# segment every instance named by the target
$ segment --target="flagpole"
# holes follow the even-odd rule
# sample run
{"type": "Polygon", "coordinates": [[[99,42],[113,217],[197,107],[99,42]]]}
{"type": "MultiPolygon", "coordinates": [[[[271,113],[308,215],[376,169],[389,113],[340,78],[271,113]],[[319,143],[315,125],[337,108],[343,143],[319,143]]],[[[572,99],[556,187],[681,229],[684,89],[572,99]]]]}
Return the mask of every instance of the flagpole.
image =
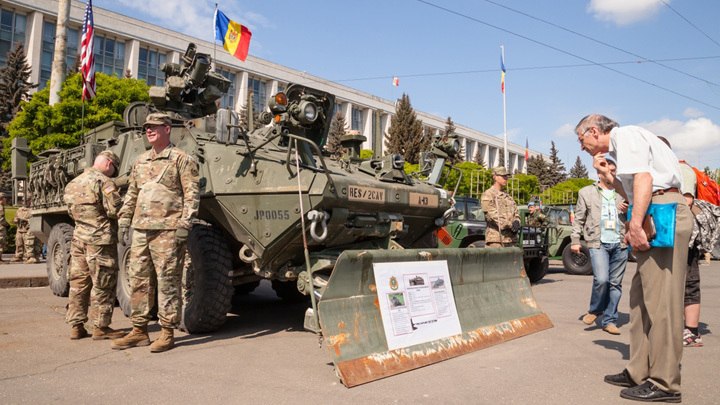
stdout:
{"type": "MultiPolygon", "coordinates": [[[[503,91],[503,109],[504,131],[504,165],[507,171],[509,162],[508,155],[507,132],[507,128],[506,109],[506,93],[507,92],[503,91]]],[[[501,50],[503,63],[504,65],[504,45],[501,45],[501,50]]]]}
{"type": "MultiPolygon", "coordinates": [[[[215,32],[217,29],[217,19],[218,3],[215,3],[216,9],[215,7],[214,22],[213,21],[214,26],[213,28],[214,48],[213,61],[216,61],[216,50],[217,40],[215,36],[215,32]]],[[[216,64],[216,68],[217,70],[217,66],[216,64]]]]}
{"type": "Polygon", "coordinates": [[[84,117],[85,105],[84,96],[83,94],[82,100],[82,104],[81,123],[80,144],[85,143],[83,142],[84,136],[83,137],[84,130],[84,117]]]}

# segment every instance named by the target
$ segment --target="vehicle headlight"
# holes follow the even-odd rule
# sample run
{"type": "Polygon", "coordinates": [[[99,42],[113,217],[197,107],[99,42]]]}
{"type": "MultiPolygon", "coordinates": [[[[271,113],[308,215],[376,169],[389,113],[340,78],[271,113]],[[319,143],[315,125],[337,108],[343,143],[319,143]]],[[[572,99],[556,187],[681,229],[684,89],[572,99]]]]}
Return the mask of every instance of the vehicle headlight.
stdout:
{"type": "Polygon", "coordinates": [[[317,108],[314,103],[309,102],[305,102],[302,106],[302,116],[305,122],[303,123],[309,124],[314,122],[317,118],[317,108]]]}
{"type": "Polygon", "coordinates": [[[540,234],[536,235],[536,241],[539,245],[540,244],[542,240],[542,236],[543,235],[540,234]]]}

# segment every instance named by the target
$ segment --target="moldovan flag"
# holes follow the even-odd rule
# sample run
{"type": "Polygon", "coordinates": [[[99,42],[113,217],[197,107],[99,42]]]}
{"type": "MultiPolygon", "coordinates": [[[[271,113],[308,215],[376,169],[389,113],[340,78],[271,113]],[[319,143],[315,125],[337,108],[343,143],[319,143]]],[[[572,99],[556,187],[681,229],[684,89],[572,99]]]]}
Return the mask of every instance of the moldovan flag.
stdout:
{"type": "Polygon", "coordinates": [[[395,77],[393,77],[393,85],[395,86],[399,86],[399,78],[395,77]]]}
{"type": "Polygon", "coordinates": [[[526,140],[525,157],[525,162],[527,162],[529,157],[529,155],[528,140],[526,136],[526,140]]]}
{"type": "Polygon", "coordinates": [[[233,56],[245,62],[248,53],[249,44],[252,35],[248,28],[231,20],[223,13],[216,8],[214,17],[215,25],[215,39],[223,42],[223,47],[233,56]]]}
{"type": "Polygon", "coordinates": [[[501,55],[501,92],[504,93],[505,91],[505,76],[506,70],[504,64],[504,57],[505,56],[501,55]]]}

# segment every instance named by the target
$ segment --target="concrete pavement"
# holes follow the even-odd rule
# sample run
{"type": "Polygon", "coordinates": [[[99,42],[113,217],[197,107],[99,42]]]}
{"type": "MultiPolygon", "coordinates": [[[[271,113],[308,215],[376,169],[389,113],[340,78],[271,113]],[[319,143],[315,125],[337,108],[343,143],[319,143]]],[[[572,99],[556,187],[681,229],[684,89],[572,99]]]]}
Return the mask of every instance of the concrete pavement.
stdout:
{"type": "MultiPolygon", "coordinates": [[[[533,288],[537,303],[555,324],[553,328],[502,344],[402,374],[349,389],[345,388],[336,376],[326,349],[318,347],[318,337],[302,330],[303,304],[287,304],[276,298],[266,282],[252,294],[234,299],[232,312],[225,327],[217,333],[202,335],[177,334],[178,347],[165,353],[151,354],[147,347],[113,352],[108,341],[68,340],[69,326],[63,323],[67,299],[53,296],[48,287],[0,289],[0,403],[99,402],[111,404],[142,402],[157,404],[194,403],[289,403],[297,404],[354,403],[393,403],[442,404],[446,403],[579,404],[634,403],[619,398],[620,388],[602,382],[604,374],[621,372],[628,360],[628,291],[636,265],[630,262],[624,281],[625,291],[620,303],[619,337],[603,332],[598,325],[586,326],[579,319],[587,311],[592,277],[567,275],[553,261],[550,274],[533,288]]],[[[714,325],[720,325],[720,261],[701,267],[703,307],[701,317],[701,330],[705,347],[685,349],[683,361],[683,401],[692,404],[715,404],[720,396],[720,387],[715,378],[720,371],[720,336],[714,333],[714,325]]],[[[116,309],[112,326],[129,331],[130,322],[116,309]]],[[[158,338],[159,325],[151,323],[151,339],[158,338]]]]}
{"type": "Polygon", "coordinates": [[[41,259],[40,262],[33,264],[25,264],[21,262],[10,262],[15,255],[10,254],[3,254],[2,258],[5,264],[0,264],[0,288],[36,287],[41,287],[48,286],[48,281],[46,267],[46,261],[41,259]]]}

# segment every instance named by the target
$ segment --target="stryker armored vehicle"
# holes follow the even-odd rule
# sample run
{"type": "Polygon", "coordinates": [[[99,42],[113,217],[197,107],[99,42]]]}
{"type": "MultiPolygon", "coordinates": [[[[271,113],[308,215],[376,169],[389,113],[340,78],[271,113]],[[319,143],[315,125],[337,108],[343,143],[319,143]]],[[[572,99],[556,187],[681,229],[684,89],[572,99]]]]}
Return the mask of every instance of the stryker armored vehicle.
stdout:
{"type": "MultiPolygon", "coordinates": [[[[191,333],[213,331],[224,324],[233,293],[251,291],[261,279],[271,280],[274,290],[283,297],[309,296],[311,305],[306,312],[305,328],[321,335],[344,384],[351,386],[419,367],[553,326],[535,303],[528,280],[523,274],[521,249],[457,249],[413,248],[427,235],[445,224],[455,205],[451,195],[436,184],[448,157],[456,153],[457,143],[445,138],[435,138],[433,152],[439,157],[429,181],[406,175],[402,157],[393,155],[363,160],[358,157],[363,136],[348,135],[340,139],[347,150],[346,156],[333,161],[323,153],[335,102],[333,94],[294,83],[271,97],[266,110],[260,112],[258,129],[250,118],[245,128],[234,111],[216,109],[216,101],[229,89],[229,81],[210,69],[211,58],[190,45],[179,64],[164,63],[165,86],[149,88],[151,103],[133,103],[124,111],[123,122],[109,122],[84,134],[84,143],[72,149],[49,151],[30,167],[29,186],[32,196],[31,230],[48,245],[48,273],[53,293],[67,295],[67,280],[73,224],[62,198],[66,183],[92,165],[94,158],[104,149],[112,149],[121,159],[116,185],[124,192],[133,163],[140,154],[151,147],[141,127],[148,113],[160,111],[172,116],[171,142],[194,157],[199,165],[200,210],[188,239],[189,264],[184,268],[183,328],[191,333]],[[446,266],[456,310],[447,316],[456,317],[462,331],[391,349],[383,324],[400,320],[401,312],[387,320],[381,313],[374,270],[378,264],[397,263],[410,268],[419,261],[446,266]]],[[[129,314],[128,248],[119,246],[120,270],[117,292],[122,311],[129,314]]],[[[392,296],[400,298],[404,283],[393,276],[389,288],[401,289],[392,296]]],[[[18,167],[24,166],[20,146],[12,153],[18,167]]],[[[400,310],[409,311],[419,308],[403,306],[400,310]]]]}

